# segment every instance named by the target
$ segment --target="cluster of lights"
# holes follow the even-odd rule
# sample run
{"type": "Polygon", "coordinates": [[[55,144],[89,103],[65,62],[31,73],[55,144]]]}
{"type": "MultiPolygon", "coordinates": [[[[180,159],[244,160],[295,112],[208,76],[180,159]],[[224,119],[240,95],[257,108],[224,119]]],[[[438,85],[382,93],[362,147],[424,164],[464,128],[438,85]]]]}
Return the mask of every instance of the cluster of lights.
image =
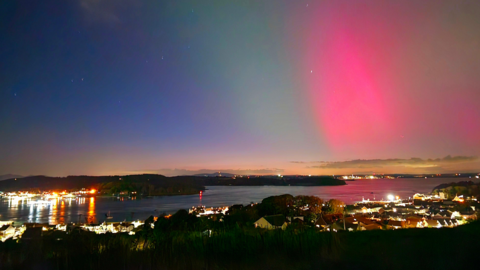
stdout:
{"type": "Polygon", "coordinates": [[[400,197],[399,196],[395,196],[391,194],[390,193],[387,197],[388,200],[393,202],[394,201],[399,201],[400,199],[400,197]]]}

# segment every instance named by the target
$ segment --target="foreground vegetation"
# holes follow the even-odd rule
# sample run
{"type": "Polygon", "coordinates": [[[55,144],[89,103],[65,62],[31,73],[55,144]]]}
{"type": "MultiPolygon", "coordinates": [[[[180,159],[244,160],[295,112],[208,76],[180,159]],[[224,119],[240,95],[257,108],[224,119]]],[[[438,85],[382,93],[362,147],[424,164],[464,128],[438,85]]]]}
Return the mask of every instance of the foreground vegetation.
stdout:
{"type": "Polygon", "coordinates": [[[4,269],[143,269],[322,269],[406,269],[414,266],[422,269],[451,269],[470,266],[475,264],[476,247],[480,238],[480,222],[473,222],[466,225],[451,229],[417,229],[386,231],[375,231],[335,233],[325,232],[320,233],[311,229],[290,229],[283,231],[244,230],[240,228],[216,230],[210,235],[188,230],[146,230],[141,234],[131,236],[124,234],[113,234],[97,235],[83,231],[76,231],[65,235],[54,234],[46,235],[38,241],[16,241],[10,240],[0,244],[0,265],[4,269]]]}

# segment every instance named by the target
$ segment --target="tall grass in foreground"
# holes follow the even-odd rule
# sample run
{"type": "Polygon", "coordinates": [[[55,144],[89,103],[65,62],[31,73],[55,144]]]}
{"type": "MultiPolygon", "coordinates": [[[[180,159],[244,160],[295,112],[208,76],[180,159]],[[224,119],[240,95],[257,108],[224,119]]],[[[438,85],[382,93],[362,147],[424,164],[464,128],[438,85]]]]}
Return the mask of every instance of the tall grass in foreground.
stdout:
{"type": "Polygon", "coordinates": [[[0,244],[0,269],[169,269],[341,269],[405,269],[413,266],[428,269],[450,269],[469,265],[475,262],[476,247],[480,238],[480,222],[476,222],[454,229],[419,229],[391,231],[376,231],[345,233],[320,233],[311,229],[299,230],[275,231],[244,230],[236,229],[214,231],[210,236],[197,232],[185,232],[177,231],[165,232],[150,230],[131,236],[124,234],[114,234],[98,235],[81,231],[61,236],[62,240],[58,240],[58,235],[45,235],[40,241],[34,242],[21,241],[18,243],[12,240],[0,244]]]}

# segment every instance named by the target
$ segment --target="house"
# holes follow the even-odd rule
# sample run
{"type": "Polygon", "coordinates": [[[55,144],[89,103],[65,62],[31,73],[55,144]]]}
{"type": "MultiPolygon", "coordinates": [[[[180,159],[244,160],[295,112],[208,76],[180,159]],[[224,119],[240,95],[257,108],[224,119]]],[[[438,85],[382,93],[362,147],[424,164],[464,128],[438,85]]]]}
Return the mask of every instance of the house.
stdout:
{"type": "Polygon", "coordinates": [[[387,228],[390,229],[399,229],[406,228],[406,222],[404,221],[392,220],[388,220],[387,224],[387,228]]]}
{"type": "Polygon", "coordinates": [[[465,201],[464,200],[463,195],[458,196],[457,194],[453,200],[452,198],[452,201],[459,202],[461,203],[465,201]]]}
{"type": "Polygon", "coordinates": [[[458,222],[454,219],[444,218],[446,219],[437,219],[437,220],[442,226],[443,227],[449,227],[451,228],[457,226],[458,222]]]}
{"type": "Polygon", "coordinates": [[[365,225],[371,225],[373,224],[382,226],[379,223],[380,220],[375,219],[371,218],[363,217],[356,217],[356,219],[359,223],[359,224],[361,223],[365,225]]]}
{"type": "Polygon", "coordinates": [[[448,205],[449,206],[454,205],[453,201],[451,200],[444,200],[443,203],[443,205],[448,205]]]}
{"type": "Polygon", "coordinates": [[[295,216],[293,217],[287,217],[287,221],[291,223],[292,222],[298,219],[299,220],[300,220],[304,221],[304,217],[302,216],[295,216]]]}
{"type": "Polygon", "coordinates": [[[382,229],[382,226],[379,224],[375,222],[375,223],[366,224],[362,222],[359,222],[359,227],[358,229],[362,231],[369,230],[375,230],[382,229]]]}
{"type": "Polygon", "coordinates": [[[360,226],[359,226],[358,222],[353,223],[351,222],[347,222],[347,219],[344,224],[343,220],[339,220],[331,225],[331,227],[333,230],[334,231],[340,231],[346,229],[344,230],[351,231],[355,231],[360,230],[360,226]]]}
{"type": "Polygon", "coordinates": [[[329,224],[324,220],[323,215],[320,215],[320,216],[316,221],[314,225],[316,225],[314,226],[321,229],[325,229],[329,227],[329,224]]]}
{"type": "Polygon", "coordinates": [[[117,229],[118,232],[129,232],[133,230],[134,229],[134,225],[128,222],[124,223],[121,222],[118,226],[117,229]]]}
{"type": "Polygon", "coordinates": [[[430,219],[429,220],[425,220],[425,221],[427,225],[427,226],[424,227],[433,228],[439,228],[443,227],[442,223],[438,220],[434,220],[430,219]]]}
{"type": "Polygon", "coordinates": [[[280,214],[279,215],[275,215],[267,216],[261,218],[254,223],[256,228],[257,227],[267,229],[280,229],[285,230],[287,226],[287,223],[284,215],[280,214]]]}
{"type": "Polygon", "coordinates": [[[424,227],[423,218],[414,216],[409,216],[411,217],[407,217],[405,226],[407,227],[405,228],[420,228],[424,227]]]}
{"type": "Polygon", "coordinates": [[[477,218],[477,216],[475,212],[471,211],[460,211],[460,214],[464,220],[476,220],[477,218]]]}
{"type": "Polygon", "coordinates": [[[340,220],[344,217],[343,216],[342,214],[329,214],[327,215],[323,215],[323,217],[324,221],[328,224],[332,224],[339,220],[340,220]]]}
{"type": "Polygon", "coordinates": [[[15,228],[10,224],[6,224],[8,225],[2,225],[4,226],[0,227],[0,240],[3,242],[10,238],[12,238],[15,234],[15,228]]]}
{"type": "Polygon", "coordinates": [[[55,225],[50,225],[47,223],[25,223],[23,224],[27,229],[32,228],[40,228],[45,231],[56,228],[55,227],[55,225]]]}
{"type": "Polygon", "coordinates": [[[307,222],[302,220],[304,219],[300,219],[296,218],[297,219],[293,219],[293,221],[288,224],[291,224],[292,228],[302,228],[305,224],[307,222]]]}

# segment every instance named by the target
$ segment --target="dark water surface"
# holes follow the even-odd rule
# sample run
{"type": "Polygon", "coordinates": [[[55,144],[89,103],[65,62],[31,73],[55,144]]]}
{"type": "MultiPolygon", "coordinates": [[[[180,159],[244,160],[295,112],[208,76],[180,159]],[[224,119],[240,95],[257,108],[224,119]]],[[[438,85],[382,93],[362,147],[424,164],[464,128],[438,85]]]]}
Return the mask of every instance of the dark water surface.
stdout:
{"type": "Polygon", "coordinates": [[[16,204],[6,199],[0,200],[0,221],[31,222],[54,224],[68,222],[104,222],[106,213],[114,217],[108,221],[119,221],[137,219],[145,219],[151,215],[158,215],[162,213],[173,213],[180,209],[187,209],[193,206],[204,205],[208,207],[225,206],[236,204],[247,204],[251,202],[259,202],[268,196],[284,194],[299,195],[314,195],[326,199],[337,198],[349,204],[364,199],[384,199],[389,194],[397,195],[404,199],[410,197],[415,193],[428,193],[436,186],[442,183],[446,183],[471,180],[478,183],[479,179],[455,178],[405,178],[403,179],[383,179],[348,181],[346,186],[307,187],[279,186],[240,187],[224,186],[209,186],[202,196],[198,195],[187,195],[138,198],[134,200],[105,197],[85,198],[70,200],[60,200],[55,204],[40,206],[30,205],[21,202],[16,204]]]}

